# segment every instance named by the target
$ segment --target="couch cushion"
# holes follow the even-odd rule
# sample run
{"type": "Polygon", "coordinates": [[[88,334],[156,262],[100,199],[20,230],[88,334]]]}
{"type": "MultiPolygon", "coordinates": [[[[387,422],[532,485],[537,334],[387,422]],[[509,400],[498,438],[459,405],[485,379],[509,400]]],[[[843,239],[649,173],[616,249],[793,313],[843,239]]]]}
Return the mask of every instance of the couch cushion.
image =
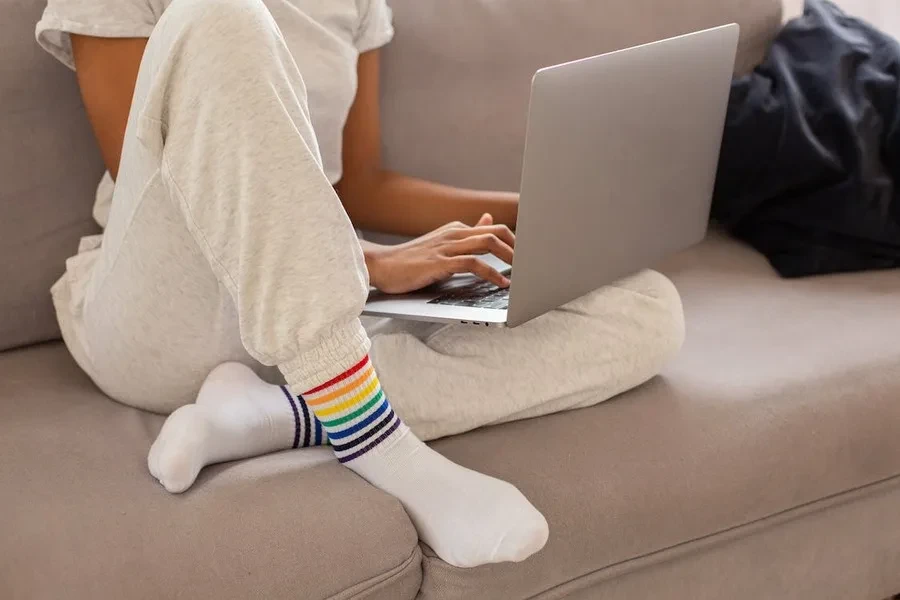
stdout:
{"type": "MultiPolygon", "coordinates": [[[[639,389],[590,409],[501,426],[438,442],[435,448],[467,467],[507,479],[520,487],[548,519],[552,536],[545,550],[525,563],[466,570],[452,568],[429,553],[425,560],[422,598],[529,598],[570,581],[569,592],[596,571],[757,521],[826,498],[900,475],[900,271],[793,281],[778,279],[763,257],[733,241],[714,235],[703,245],[675,259],[664,269],[684,294],[688,338],[682,353],[660,378],[639,389]]],[[[900,538],[900,521],[884,522],[900,538]]],[[[759,569],[772,568],[761,555],[759,569]]],[[[878,562],[875,556],[859,564],[878,562]]]]}
{"type": "Polygon", "coordinates": [[[542,0],[392,0],[396,33],[394,41],[383,50],[382,101],[384,159],[392,169],[441,181],[478,188],[514,190],[519,188],[530,83],[537,68],[736,21],[742,28],[737,70],[743,72],[759,63],[780,25],[781,0],[684,0],[677,2],[654,0],[624,0],[620,1],[572,0],[557,2],[542,0]]]}
{"type": "Polygon", "coordinates": [[[80,236],[95,231],[90,212],[94,189],[102,171],[101,161],[83,111],[73,74],[40,49],[34,39],[34,26],[45,3],[40,0],[9,0],[4,2],[0,22],[0,194],[0,312],[0,350],[39,341],[56,338],[59,334],[50,299],[49,287],[63,271],[65,259],[75,253],[80,236]]]}
{"type": "Polygon", "coordinates": [[[339,465],[327,449],[288,452],[206,470],[195,488],[180,496],[169,495],[151,478],[146,467],[146,453],[160,426],[162,418],[119,405],[103,396],[77,368],[61,343],[0,354],[0,568],[0,598],[9,599],[65,598],[74,600],[104,598],[278,599],[353,598],[396,600],[414,597],[421,581],[420,554],[415,531],[400,504],[339,465]]]}

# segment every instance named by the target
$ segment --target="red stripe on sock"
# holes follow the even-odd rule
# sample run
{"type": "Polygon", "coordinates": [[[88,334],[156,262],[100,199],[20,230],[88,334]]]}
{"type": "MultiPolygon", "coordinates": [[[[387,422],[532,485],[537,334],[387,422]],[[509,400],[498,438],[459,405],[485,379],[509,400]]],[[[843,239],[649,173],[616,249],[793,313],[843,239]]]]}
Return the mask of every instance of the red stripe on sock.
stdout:
{"type": "Polygon", "coordinates": [[[347,379],[365,367],[369,361],[369,357],[367,354],[362,360],[345,372],[330,380],[323,384],[303,393],[304,396],[317,393],[347,379]]]}

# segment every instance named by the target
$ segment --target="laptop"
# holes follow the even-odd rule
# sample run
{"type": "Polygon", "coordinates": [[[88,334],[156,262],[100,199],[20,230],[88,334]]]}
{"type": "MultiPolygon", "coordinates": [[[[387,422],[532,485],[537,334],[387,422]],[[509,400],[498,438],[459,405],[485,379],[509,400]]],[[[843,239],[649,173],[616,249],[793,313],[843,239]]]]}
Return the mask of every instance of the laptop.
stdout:
{"type": "Polygon", "coordinates": [[[738,24],[729,25],[542,69],[533,77],[522,171],[514,257],[511,266],[488,254],[484,260],[510,276],[511,286],[505,290],[470,275],[460,275],[412,294],[392,295],[372,291],[363,314],[412,320],[515,327],[624,277],[653,266],[666,257],[702,241],[706,234],[739,36],[738,24]]]}

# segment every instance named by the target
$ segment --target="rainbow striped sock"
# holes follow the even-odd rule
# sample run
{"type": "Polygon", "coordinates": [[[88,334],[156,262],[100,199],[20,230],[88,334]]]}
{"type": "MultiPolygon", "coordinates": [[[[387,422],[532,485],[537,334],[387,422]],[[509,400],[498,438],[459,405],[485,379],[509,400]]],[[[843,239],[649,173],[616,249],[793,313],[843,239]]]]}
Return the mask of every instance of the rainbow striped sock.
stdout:
{"type": "Polygon", "coordinates": [[[389,438],[395,432],[402,434],[407,428],[392,409],[383,390],[368,355],[344,373],[302,395],[307,405],[312,410],[326,432],[336,455],[341,463],[347,463],[367,453],[389,438]]]}
{"type": "Polygon", "coordinates": [[[325,445],[329,443],[328,436],[321,423],[312,412],[302,396],[295,396],[288,390],[287,386],[282,385],[280,388],[287,399],[293,413],[295,425],[295,430],[292,448],[308,447],[325,445]]]}

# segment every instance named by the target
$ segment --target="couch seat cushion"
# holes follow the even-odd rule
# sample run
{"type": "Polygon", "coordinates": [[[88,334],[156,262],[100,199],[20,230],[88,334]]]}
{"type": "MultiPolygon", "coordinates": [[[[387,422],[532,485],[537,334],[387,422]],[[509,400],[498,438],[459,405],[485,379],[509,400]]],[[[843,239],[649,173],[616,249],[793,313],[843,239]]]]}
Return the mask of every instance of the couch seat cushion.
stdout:
{"type": "Polygon", "coordinates": [[[176,497],[165,492],[147,472],[146,454],[163,418],[122,406],[104,397],[79,370],[60,343],[0,354],[0,562],[0,597],[6,599],[189,598],[193,600],[355,598],[394,600],[413,598],[421,583],[420,554],[415,531],[401,505],[333,461],[329,450],[289,452],[207,469],[194,489],[176,497]]]}
{"type": "Polygon", "coordinates": [[[524,563],[463,570],[452,568],[426,551],[422,598],[507,598],[558,597],[579,588],[579,579],[616,564],[619,574],[627,562],[900,475],[900,275],[900,271],[790,281],[778,279],[760,254],[715,234],[702,245],[670,262],[665,269],[683,293],[688,333],[683,353],[660,377],[641,388],[593,408],[487,429],[436,443],[435,448],[461,464],[514,482],[548,518],[552,536],[544,551],[524,563]]]}

